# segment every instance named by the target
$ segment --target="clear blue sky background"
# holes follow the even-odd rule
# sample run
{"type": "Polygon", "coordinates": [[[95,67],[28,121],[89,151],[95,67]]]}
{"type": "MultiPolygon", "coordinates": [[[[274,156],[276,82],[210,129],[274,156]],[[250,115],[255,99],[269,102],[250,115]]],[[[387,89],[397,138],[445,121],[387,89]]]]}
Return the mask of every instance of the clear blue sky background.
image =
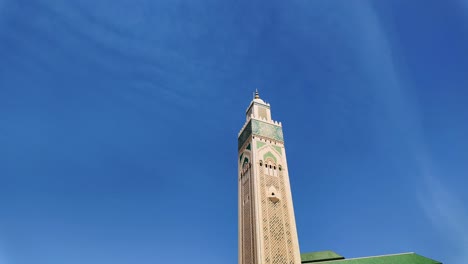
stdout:
{"type": "Polygon", "coordinates": [[[259,88],[262,98],[272,105],[273,119],[283,122],[301,251],[333,250],[347,257],[356,257],[413,251],[447,263],[468,263],[468,0],[404,0],[380,1],[352,0],[232,1],[132,0],[94,1],[0,0],[0,264],[54,264],[237,263],[237,134],[245,119],[244,114],[255,88],[259,88]]]}

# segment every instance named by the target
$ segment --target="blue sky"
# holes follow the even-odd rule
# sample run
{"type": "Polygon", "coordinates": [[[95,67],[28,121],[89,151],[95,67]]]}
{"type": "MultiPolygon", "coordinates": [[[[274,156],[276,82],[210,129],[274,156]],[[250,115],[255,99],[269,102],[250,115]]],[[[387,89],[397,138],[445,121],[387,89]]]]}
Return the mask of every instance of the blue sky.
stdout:
{"type": "Polygon", "coordinates": [[[468,1],[404,0],[382,1],[349,0],[255,1],[122,0],[106,1],[0,0],[0,264],[149,263],[237,263],[237,134],[245,119],[244,114],[256,87],[272,108],[273,118],[283,123],[301,252],[332,250],[347,257],[356,257],[413,251],[447,263],[468,263],[468,139],[468,1]]]}

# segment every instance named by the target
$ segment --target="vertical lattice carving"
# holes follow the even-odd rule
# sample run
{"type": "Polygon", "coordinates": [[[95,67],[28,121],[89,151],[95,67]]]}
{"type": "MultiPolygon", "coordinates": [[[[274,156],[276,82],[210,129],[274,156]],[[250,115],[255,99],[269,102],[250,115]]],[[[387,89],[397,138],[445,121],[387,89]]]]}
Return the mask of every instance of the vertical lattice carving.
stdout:
{"type": "Polygon", "coordinates": [[[251,171],[250,166],[246,167],[244,165],[244,175],[242,181],[242,238],[242,255],[243,263],[254,263],[255,254],[254,243],[254,218],[252,200],[252,192],[251,171]]]}
{"type": "Polygon", "coordinates": [[[260,193],[261,205],[262,225],[264,244],[264,250],[263,248],[264,254],[264,260],[265,264],[270,264],[270,241],[269,239],[270,237],[268,225],[267,210],[267,205],[266,190],[265,179],[265,175],[263,166],[259,165],[259,169],[260,193]]]}
{"type": "Polygon", "coordinates": [[[259,176],[261,195],[260,193],[261,203],[262,227],[264,244],[263,242],[263,262],[266,264],[295,264],[294,255],[294,245],[292,235],[289,211],[287,192],[289,191],[285,185],[284,175],[280,170],[278,174],[268,173],[269,167],[259,166],[259,176]],[[269,187],[273,187],[280,192],[279,193],[280,200],[278,202],[274,202],[268,199],[267,199],[269,187]]]}
{"type": "MultiPolygon", "coordinates": [[[[295,246],[293,242],[294,241],[291,234],[291,222],[289,211],[289,207],[288,203],[284,202],[282,206],[283,208],[283,217],[285,225],[285,240],[286,246],[288,253],[289,258],[287,263],[292,264],[294,263],[294,246],[295,246]]],[[[287,192],[290,192],[287,189],[284,176],[282,171],[281,170],[279,174],[280,190],[282,200],[287,201],[288,197],[287,196],[287,192]]]]}

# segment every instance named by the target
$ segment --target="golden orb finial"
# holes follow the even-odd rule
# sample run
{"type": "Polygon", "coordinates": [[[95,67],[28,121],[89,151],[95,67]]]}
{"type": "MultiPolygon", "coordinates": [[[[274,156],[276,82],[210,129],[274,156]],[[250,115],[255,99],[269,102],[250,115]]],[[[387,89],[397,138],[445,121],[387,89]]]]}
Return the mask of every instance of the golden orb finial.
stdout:
{"type": "Polygon", "coordinates": [[[259,94],[258,89],[256,89],[254,99],[259,99],[260,98],[259,94]]]}

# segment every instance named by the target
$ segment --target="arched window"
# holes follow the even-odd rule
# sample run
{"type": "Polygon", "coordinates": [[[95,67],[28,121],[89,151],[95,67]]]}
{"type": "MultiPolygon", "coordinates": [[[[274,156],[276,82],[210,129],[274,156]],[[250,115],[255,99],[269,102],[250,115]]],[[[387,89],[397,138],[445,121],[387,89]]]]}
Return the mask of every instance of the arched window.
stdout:
{"type": "Polygon", "coordinates": [[[265,169],[265,174],[272,176],[278,176],[277,169],[276,171],[277,166],[274,160],[270,158],[267,158],[265,161],[265,165],[266,171],[265,169]]]}
{"type": "Polygon", "coordinates": [[[244,175],[248,173],[248,171],[251,166],[251,165],[250,161],[248,161],[247,157],[244,161],[242,168],[242,172],[244,175]]]}

